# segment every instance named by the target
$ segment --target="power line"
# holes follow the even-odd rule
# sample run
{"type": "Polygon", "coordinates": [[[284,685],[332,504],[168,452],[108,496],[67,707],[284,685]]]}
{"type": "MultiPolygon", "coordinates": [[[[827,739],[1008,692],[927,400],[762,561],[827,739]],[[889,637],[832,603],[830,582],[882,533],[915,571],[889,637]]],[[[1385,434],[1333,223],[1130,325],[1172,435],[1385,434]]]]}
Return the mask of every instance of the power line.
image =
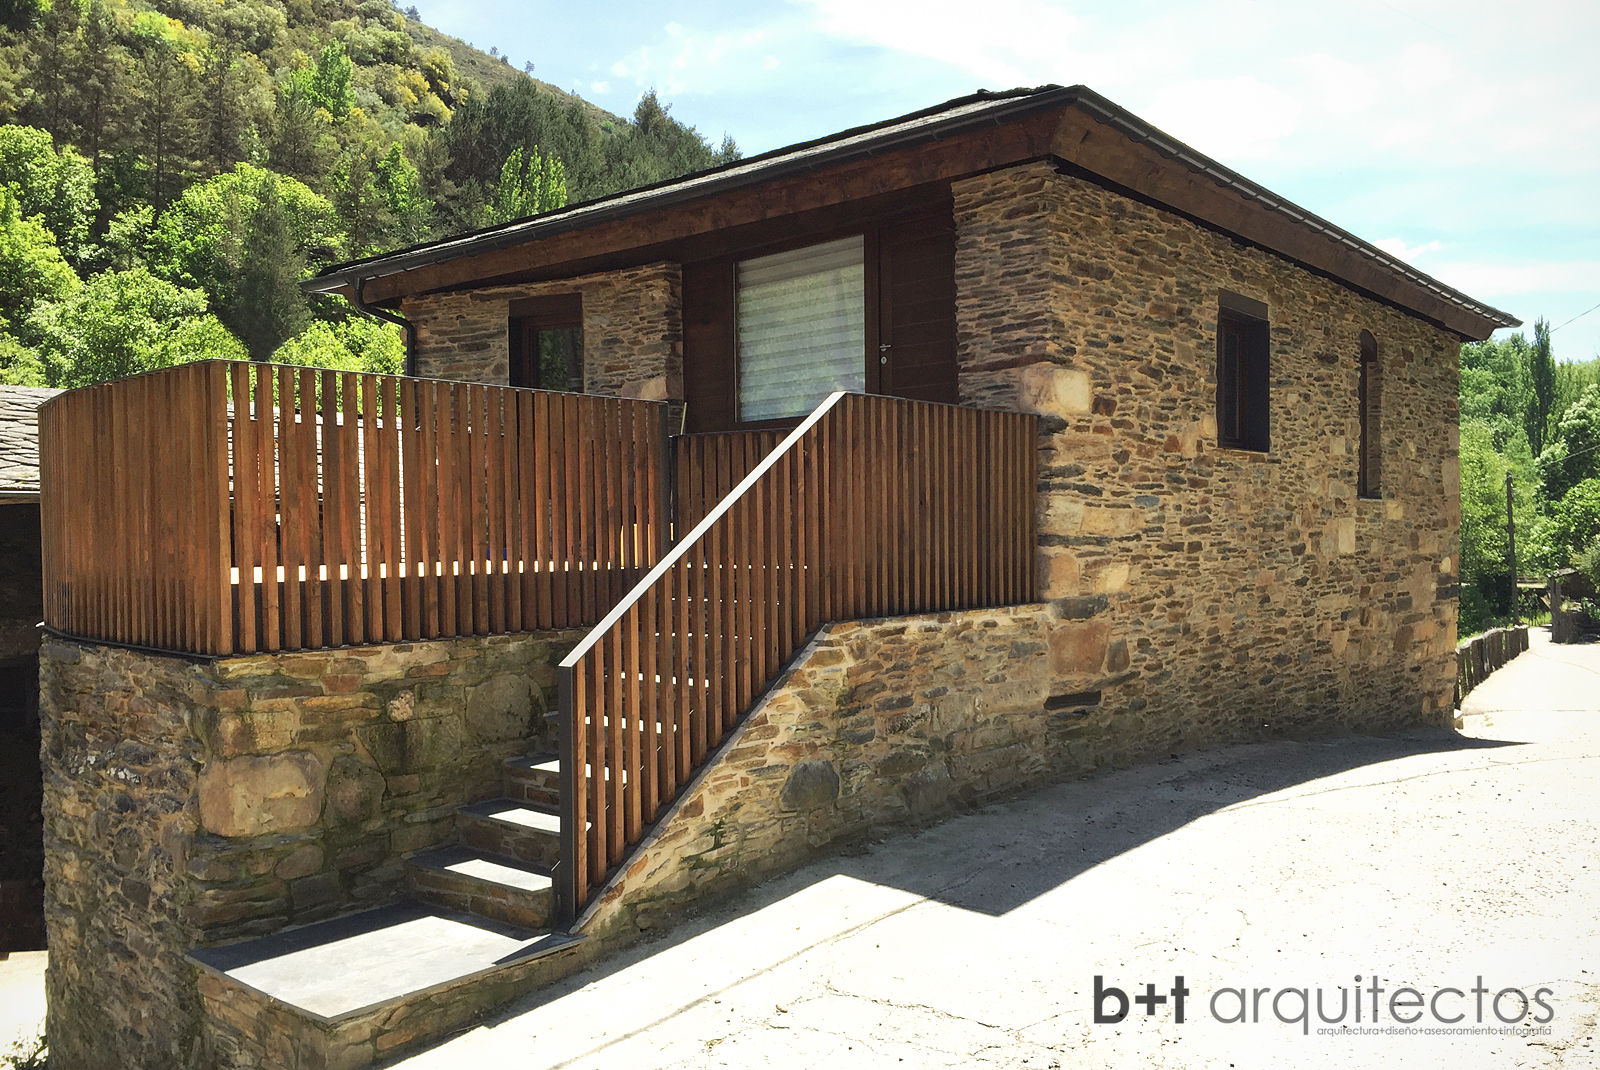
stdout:
{"type": "Polygon", "coordinates": [[[1597,304],[1584,311],[1564,322],[1558,326],[1551,329],[1552,334],[1563,327],[1595,311],[1600,308],[1600,303],[1597,304]]]}

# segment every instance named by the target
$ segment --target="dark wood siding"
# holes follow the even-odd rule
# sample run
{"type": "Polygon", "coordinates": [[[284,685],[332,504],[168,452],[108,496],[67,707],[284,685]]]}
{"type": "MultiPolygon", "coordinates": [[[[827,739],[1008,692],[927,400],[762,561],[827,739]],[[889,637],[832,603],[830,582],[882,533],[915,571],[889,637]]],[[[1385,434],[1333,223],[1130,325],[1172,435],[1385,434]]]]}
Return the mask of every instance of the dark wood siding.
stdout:
{"type": "Polygon", "coordinates": [[[735,427],[736,413],[734,394],[735,368],[734,335],[734,259],[724,258],[683,265],[682,284],[684,348],[685,428],[690,432],[722,431],[735,427]]]}
{"type": "Polygon", "coordinates": [[[879,390],[884,394],[934,402],[954,403],[957,397],[955,339],[954,226],[949,212],[885,226],[880,232],[880,343],[887,345],[879,390]]]}

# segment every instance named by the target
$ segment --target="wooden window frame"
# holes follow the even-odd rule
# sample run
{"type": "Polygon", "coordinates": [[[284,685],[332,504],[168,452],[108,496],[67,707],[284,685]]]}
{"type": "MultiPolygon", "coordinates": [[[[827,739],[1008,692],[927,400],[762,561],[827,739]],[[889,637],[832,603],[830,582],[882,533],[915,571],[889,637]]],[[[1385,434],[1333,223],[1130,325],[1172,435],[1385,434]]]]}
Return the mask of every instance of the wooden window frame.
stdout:
{"type": "Polygon", "coordinates": [[[791,429],[804,419],[805,415],[749,421],[738,420],[742,370],[738,345],[738,267],[743,261],[859,236],[863,239],[864,320],[862,358],[865,370],[864,393],[878,394],[881,384],[880,366],[877,357],[880,316],[880,284],[878,227],[853,227],[740,249],[726,258],[730,266],[727,283],[731,288],[729,299],[732,312],[728,325],[732,363],[731,403],[735,430],[791,429]]]}
{"type": "MultiPolygon", "coordinates": [[[[582,294],[575,292],[514,300],[510,303],[508,321],[509,362],[508,381],[511,386],[571,392],[571,379],[559,386],[546,385],[537,381],[537,355],[530,361],[528,354],[528,337],[544,330],[583,329],[582,294]],[[525,373],[530,365],[536,369],[532,382],[520,381],[529,378],[525,373]]],[[[580,377],[583,381],[576,392],[585,392],[587,376],[581,347],[577,355],[580,377]]]]}
{"type": "Polygon", "coordinates": [[[1360,429],[1358,447],[1357,497],[1361,499],[1382,500],[1381,463],[1381,416],[1382,374],[1376,339],[1368,330],[1362,330],[1359,343],[1359,373],[1357,398],[1360,429]]]}
{"type": "Polygon", "coordinates": [[[1266,304],[1254,299],[1224,291],[1220,294],[1217,323],[1216,406],[1218,442],[1219,448],[1259,453],[1270,453],[1271,427],[1270,329],[1266,304]]]}

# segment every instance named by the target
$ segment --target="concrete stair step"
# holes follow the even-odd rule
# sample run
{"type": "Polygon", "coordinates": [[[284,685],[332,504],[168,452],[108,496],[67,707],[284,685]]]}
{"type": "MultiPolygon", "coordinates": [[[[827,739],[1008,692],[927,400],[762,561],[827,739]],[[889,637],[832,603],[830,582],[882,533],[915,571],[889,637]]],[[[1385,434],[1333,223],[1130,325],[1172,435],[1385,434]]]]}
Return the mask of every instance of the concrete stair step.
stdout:
{"type": "Polygon", "coordinates": [[[555,808],[559,806],[560,794],[560,766],[558,756],[549,754],[534,754],[507,759],[504,764],[505,797],[523,803],[531,803],[555,808]]]}
{"type": "Polygon", "coordinates": [[[457,829],[464,845],[538,866],[553,868],[559,858],[560,842],[560,819],[556,807],[525,803],[503,798],[462,806],[457,813],[457,829]]]}
{"type": "Polygon", "coordinates": [[[514,926],[413,901],[406,901],[235,944],[190,952],[189,958],[199,967],[199,989],[206,1013],[206,1042],[219,1058],[231,1050],[267,1051],[270,1065],[288,1070],[359,1070],[443,1039],[491,1011],[538,987],[559,968],[559,954],[582,939],[514,926]]]}
{"type": "Polygon", "coordinates": [[[408,878],[412,892],[419,900],[447,909],[472,913],[510,924],[535,929],[547,928],[552,914],[552,883],[549,871],[512,858],[496,855],[466,846],[446,846],[417,853],[407,860],[408,878]]]}

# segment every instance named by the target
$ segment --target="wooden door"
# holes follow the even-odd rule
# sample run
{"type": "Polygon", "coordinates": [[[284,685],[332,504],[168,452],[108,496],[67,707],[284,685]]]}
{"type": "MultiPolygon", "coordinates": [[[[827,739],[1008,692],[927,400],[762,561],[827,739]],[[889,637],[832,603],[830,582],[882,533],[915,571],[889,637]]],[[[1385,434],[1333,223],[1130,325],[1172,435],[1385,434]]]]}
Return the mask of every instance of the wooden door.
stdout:
{"type": "Polygon", "coordinates": [[[955,336],[954,225],[948,212],[884,225],[879,232],[877,291],[877,340],[875,347],[879,378],[872,392],[933,402],[954,403],[957,399],[955,336]]]}

